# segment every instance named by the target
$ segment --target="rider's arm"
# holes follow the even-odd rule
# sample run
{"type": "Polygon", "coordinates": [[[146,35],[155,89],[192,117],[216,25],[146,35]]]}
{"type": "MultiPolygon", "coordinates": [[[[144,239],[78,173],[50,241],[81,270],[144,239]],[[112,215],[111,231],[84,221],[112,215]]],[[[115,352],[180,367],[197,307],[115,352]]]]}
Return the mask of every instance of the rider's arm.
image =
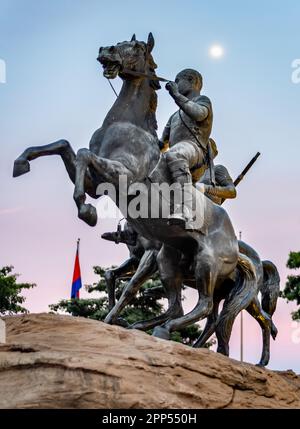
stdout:
{"type": "Polygon", "coordinates": [[[215,196],[222,199],[231,199],[236,198],[237,192],[236,194],[236,189],[232,179],[227,170],[224,166],[220,165],[215,167],[215,175],[217,186],[213,187],[212,185],[204,185],[205,193],[212,196],[215,196]]]}
{"type": "Polygon", "coordinates": [[[209,112],[209,110],[206,104],[202,103],[200,102],[202,101],[197,102],[189,100],[188,98],[179,93],[175,93],[173,96],[176,103],[189,117],[198,122],[203,121],[208,116],[209,112]]]}

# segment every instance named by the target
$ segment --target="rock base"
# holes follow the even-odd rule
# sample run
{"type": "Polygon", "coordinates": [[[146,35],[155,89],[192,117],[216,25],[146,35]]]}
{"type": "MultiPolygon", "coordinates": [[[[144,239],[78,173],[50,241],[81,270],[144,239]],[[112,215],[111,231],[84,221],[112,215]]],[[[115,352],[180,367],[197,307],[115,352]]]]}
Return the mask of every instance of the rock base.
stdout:
{"type": "Polygon", "coordinates": [[[0,344],[0,408],[184,408],[300,408],[300,377],[292,372],[277,372],[241,363],[205,349],[194,349],[177,343],[154,338],[142,332],[122,328],[87,319],[47,314],[32,314],[5,318],[7,333],[7,344],[0,344]]]}

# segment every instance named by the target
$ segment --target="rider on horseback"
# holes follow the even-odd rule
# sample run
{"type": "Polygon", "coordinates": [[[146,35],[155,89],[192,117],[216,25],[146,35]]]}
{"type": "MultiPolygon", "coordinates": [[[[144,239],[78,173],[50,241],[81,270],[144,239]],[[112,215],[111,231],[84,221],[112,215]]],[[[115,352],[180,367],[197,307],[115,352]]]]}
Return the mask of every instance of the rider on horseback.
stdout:
{"type": "Polygon", "coordinates": [[[192,197],[192,191],[191,186],[183,186],[197,181],[202,176],[209,165],[209,156],[210,150],[209,143],[209,139],[212,127],[213,117],[212,104],[208,97],[199,94],[202,88],[202,77],[200,73],[192,69],[185,69],[176,76],[175,82],[167,82],[166,88],[179,108],[170,118],[164,130],[160,143],[162,150],[168,143],[170,148],[165,154],[165,157],[170,171],[173,183],[178,182],[185,194],[181,204],[174,207],[174,212],[169,218],[169,224],[179,224],[183,226],[187,226],[187,222],[191,219],[191,210],[187,207],[191,207],[192,197]]]}
{"type": "MultiPolygon", "coordinates": [[[[200,180],[195,185],[198,190],[202,192],[216,204],[220,205],[227,199],[235,199],[237,194],[235,185],[226,167],[222,165],[217,165],[212,168],[214,168],[215,186],[211,185],[211,179],[209,170],[206,170],[204,174],[200,180]]],[[[218,152],[217,146],[214,140],[210,138],[210,143],[213,160],[217,156],[218,152]]]]}

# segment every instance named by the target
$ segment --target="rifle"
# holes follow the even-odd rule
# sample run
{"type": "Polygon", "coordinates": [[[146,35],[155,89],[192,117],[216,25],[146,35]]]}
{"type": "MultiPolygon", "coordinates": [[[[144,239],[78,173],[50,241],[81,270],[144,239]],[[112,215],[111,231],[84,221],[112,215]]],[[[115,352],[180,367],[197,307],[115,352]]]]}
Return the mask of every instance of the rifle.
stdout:
{"type": "Polygon", "coordinates": [[[234,184],[236,186],[242,181],[244,177],[251,168],[261,154],[262,153],[258,152],[257,153],[247,165],[239,176],[235,179],[234,184]]]}
{"type": "MultiPolygon", "coordinates": [[[[257,160],[258,158],[261,154],[262,153],[258,152],[257,153],[251,160],[244,169],[235,180],[234,183],[235,187],[242,181],[244,177],[248,172],[257,160]]],[[[223,199],[221,203],[222,205],[225,200],[223,199]]]]}

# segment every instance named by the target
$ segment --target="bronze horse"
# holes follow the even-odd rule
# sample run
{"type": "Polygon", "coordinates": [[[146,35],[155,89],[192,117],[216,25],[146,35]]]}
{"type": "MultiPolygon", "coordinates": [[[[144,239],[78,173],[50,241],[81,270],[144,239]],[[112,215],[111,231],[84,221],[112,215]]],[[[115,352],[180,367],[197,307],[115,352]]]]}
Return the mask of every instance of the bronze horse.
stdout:
{"type": "MultiPolygon", "coordinates": [[[[256,295],[250,304],[246,303],[246,308],[240,301],[236,307],[228,309],[225,305],[226,311],[219,314],[220,302],[224,299],[229,301],[236,287],[234,279],[226,279],[223,284],[214,294],[214,307],[208,318],[203,332],[192,347],[203,347],[215,331],[220,346],[216,351],[229,356],[229,341],[234,321],[240,311],[244,309],[258,322],[262,330],[263,344],[262,353],[259,365],[264,366],[268,364],[270,356],[270,336],[276,338],[277,330],[271,319],[275,311],[280,288],[280,277],[275,265],[269,261],[262,261],[254,249],[242,241],[239,241],[239,251],[249,257],[255,267],[258,287],[256,291],[262,294],[261,304],[256,295]]],[[[145,281],[151,278],[157,271],[156,257],[161,246],[160,242],[152,242],[137,234],[127,222],[122,233],[103,233],[102,238],[112,241],[123,242],[128,245],[130,257],[119,267],[105,271],[105,277],[109,301],[110,314],[109,318],[111,322],[132,328],[148,330],[156,326],[161,322],[159,316],[153,319],[137,322],[129,327],[124,319],[118,317],[124,307],[129,304],[145,281]],[[115,298],[115,284],[118,279],[129,280],[124,292],[116,305],[115,298]],[[124,242],[122,237],[126,237],[124,242]]],[[[184,284],[195,288],[195,282],[192,275],[188,272],[188,268],[181,264],[183,272],[184,284]]],[[[144,293],[159,299],[165,296],[163,287],[148,288],[144,293]]]]}
{"type": "MultiPolygon", "coordinates": [[[[86,193],[95,198],[99,197],[96,190],[100,183],[109,183],[116,188],[116,203],[119,207],[124,194],[119,187],[119,176],[127,177],[128,186],[144,182],[151,198],[149,175],[153,179],[152,171],[156,168],[154,176],[158,183],[171,183],[164,157],[160,155],[156,131],[157,127],[155,114],[157,105],[156,91],[159,86],[155,72],[156,66],[152,56],[154,38],[150,32],[146,43],[134,39],[100,49],[98,59],[103,67],[105,77],[112,79],[118,76],[123,80],[121,92],[104,120],[103,124],[93,135],[88,149],[81,149],[75,154],[67,140],[60,140],[47,146],[33,147],[25,150],[15,162],[13,176],[18,176],[29,171],[29,161],[44,155],[60,155],[65,165],[70,178],[75,185],[74,199],[78,208],[78,217],[93,227],[97,222],[97,213],[95,207],[86,203],[86,193]]],[[[245,302],[251,302],[257,292],[255,268],[248,257],[239,253],[238,242],[230,218],[223,208],[216,205],[196,190],[193,201],[204,210],[204,230],[187,231],[176,225],[169,226],[165,217],[152,218],[150,212],[148,217],[133,218],[128,212],[126,216],[136,231],[148,239],[162,241],[162,246],[157,257],[158,269],[170,306],[153,334],[162,338],[169,338],[170,332],[176,330],[207,317],[212,312],[214,304],[213,299],[215,290],[221,287],[225,279],[235,275],[239,279],[237,287],[229,302],[224,304],[225,310],[245,302]],[[179,264],[182,259],[189,260],[192,267],[199,298],[194,310],[183,316],[180,297],[183,279],[179,264]]],[[[134,197],[126,195],[128,206],[134,197]]]]}

